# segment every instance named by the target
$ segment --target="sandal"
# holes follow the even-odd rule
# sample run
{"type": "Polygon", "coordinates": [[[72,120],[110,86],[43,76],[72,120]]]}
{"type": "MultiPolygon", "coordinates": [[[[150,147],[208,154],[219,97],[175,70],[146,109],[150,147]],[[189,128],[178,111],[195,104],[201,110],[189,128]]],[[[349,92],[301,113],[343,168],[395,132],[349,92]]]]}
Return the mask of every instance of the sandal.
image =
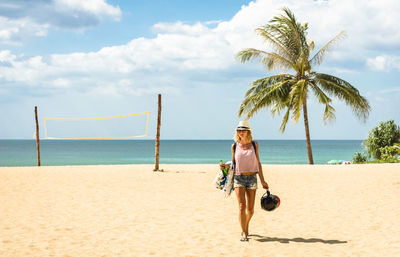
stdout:
{"type": "Polygon", "coordinates": [[[242,233],[240,241],[245,242],[245,241],[249,241],[248,237],[244,234],[242,233]]]}

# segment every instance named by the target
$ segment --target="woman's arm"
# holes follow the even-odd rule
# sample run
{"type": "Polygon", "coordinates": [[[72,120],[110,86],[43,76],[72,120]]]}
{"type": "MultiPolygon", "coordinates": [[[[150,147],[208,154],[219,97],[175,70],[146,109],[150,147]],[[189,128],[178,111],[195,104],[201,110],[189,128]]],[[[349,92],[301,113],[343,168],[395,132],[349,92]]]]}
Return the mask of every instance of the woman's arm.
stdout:
{"type": "Polygon", "coordinates": [[[268,189],[269,187],[267,183],[265,181],[263,173],[262,167],[259,156],[259,147],[258,142],[255,142],[256,146],[256,155],[258,163],[259,169],[258,174],[260,178],[261,183],[263,187],[263,188],[268,189]]]}
{"type": "MultiPolygon", "coordinates": [[[[227,169],[231,166],[228,164],[220,164],[220,169],[222,170],[223,168],[227,169]]],[[[233,164],[235,159],[234,158],[234,148],[232,144],[231,148],[232,156],[232,166],[233,164]]]]}
{"type": "Polygon", "coordinates": [[[234,145],[233,143],[231,147],[232,159],[232,164],[234,164],[235,160],[235,158],[234,145]]]}

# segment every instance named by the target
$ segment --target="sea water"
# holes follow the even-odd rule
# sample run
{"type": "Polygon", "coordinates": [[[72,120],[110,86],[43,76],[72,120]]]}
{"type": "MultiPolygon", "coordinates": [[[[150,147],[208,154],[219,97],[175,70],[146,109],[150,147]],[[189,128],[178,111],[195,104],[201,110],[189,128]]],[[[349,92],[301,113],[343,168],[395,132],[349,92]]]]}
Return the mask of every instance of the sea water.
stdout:
{"type": "MultiPolygon", "coordinates": [[[[153,164],[155,159],[155,140],[40,140],[41,166],[78,165],[100,165],[123,164],[153,164]]],[[[231,150],[232,140],[160,140],[160,164],[218,164],[220,160],[227,161],[231,159],[231,150]]],[[[307,164],[308,160],[305,140],[258,140],[261,163],[266,164],[307,164]]],[[[319,164],[325,164],[331,159],[344,160],[351,160],[354,153],[362,151],[362,140],[312,140],[314,163],[319,164]]],[[[36,140],[0,140],[0,166],[33,166],[37,165],[36,140]]]]}

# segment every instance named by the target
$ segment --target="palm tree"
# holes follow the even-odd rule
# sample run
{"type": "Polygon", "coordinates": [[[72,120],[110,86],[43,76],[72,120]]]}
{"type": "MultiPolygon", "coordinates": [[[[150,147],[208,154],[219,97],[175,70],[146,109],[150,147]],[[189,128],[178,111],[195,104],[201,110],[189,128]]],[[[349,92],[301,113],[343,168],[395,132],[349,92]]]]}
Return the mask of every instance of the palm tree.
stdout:
{"type": "Polygon", "coordinates": [[[310,91],[315,95],[319,102],[325,106],[323,118],[324,122],[335,119],[335,109],[331,106],[332,96],[344,101],[353,111],[356,116],[365,122],[369,114],[370,107],[367,101],[354,86],[342,79],[328,74],[318,73],[312,70],[312,66],[320,65],[326,53],[331,47],[346,35],[344,30],[338,34],[310,58],[310,54],[314,49],[315,45],[313,41],[307,41],[307,35],[308,23],[302,24],[296,21],[294,14],[287,8],[283,8],[284,15],[275,16],[267,25],[256,29],[257,34],[272,46],[275,52],[268,52],[251,48],[242,50],[237,55],[238,59],[243,63],[253,59],[260,59],[262,64],[266,66],[268,70],[277,69],[292,70],[295,74],[284,73],[259,79],[251,83],[238,112],[239,117],[245,115],[248,120],[259,110],[266,107],[270,109],[273,116],[284,111],[283,119],[279,130],[284,133],[290,114],[297,124],[302,110],[303,112],[306,140],[309,164],[314,164],[313,159],[310,138],[307,108],[307,101],[310,91]]]}

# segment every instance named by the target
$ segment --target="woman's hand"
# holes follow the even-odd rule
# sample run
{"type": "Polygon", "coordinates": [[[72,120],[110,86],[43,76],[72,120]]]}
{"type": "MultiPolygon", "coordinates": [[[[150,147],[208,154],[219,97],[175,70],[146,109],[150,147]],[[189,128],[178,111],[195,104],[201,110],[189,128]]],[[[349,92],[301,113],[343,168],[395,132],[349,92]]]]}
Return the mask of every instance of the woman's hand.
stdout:
{"type": "Polygon", "coordinates": [[[261,183],[264,189],[268,189],[270,187],[268,185],[265,181],[261,181],[261,183]]]}
{"type": "Polygon", "coordinates": [[[220,170],[223,170],[225,167],[226,170],[231,166],[228,164],[220,164],[220,170]]]}

